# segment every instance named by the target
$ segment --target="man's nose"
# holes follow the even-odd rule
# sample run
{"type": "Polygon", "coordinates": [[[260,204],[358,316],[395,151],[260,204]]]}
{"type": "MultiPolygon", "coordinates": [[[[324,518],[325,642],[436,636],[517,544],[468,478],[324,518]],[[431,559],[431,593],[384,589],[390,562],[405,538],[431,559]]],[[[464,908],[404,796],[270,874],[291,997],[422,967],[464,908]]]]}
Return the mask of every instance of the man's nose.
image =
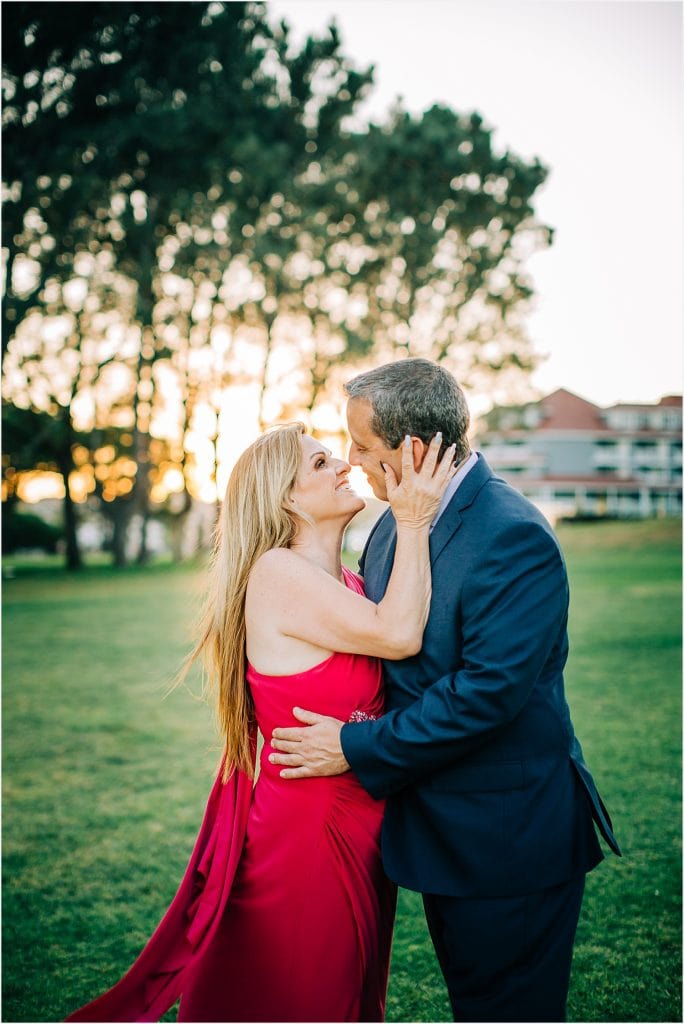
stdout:
{"type": "Polygon", "coordinates": [[[356,466],[361,464],[359,459],[358,452],[354,443],[352,443],[350,447],[348,459],[350,466],[356,466]]]}

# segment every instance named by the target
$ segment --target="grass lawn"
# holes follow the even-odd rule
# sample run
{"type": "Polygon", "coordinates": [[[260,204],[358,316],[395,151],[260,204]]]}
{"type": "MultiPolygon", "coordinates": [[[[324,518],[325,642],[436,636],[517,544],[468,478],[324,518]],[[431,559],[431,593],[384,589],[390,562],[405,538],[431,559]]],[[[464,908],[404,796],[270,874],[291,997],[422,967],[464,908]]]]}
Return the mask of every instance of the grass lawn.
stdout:
{"type": "MultiPolygon", "coordinates": [[[[75,579],[54,568],[30,571],[20,564],[4,586],[3,696],[4,866],[3,1021],[55,1021],[111,984],[129,966],[174,894],[196,834],[218,755],[207,707],[184,688],[162,697],[185,651],[203,580],[197,569],[152,568],[119,573],[97,566],[75,579]]],[[[681,773],[680,750],[680,523],[575,524],[558,529],[569,567],[572,592],[571,652],[566,684],[577,732],[611,814],[625,854],[621,861],[611,856],[590,875],[576,945],[569,1011],[573,1021],[680,1021],[680,807],[681,773]]],[[[401,893],[388,1005],[389,1021],[438,1021],[451,1019],[446,996],[415,893],[401,893]]]]}

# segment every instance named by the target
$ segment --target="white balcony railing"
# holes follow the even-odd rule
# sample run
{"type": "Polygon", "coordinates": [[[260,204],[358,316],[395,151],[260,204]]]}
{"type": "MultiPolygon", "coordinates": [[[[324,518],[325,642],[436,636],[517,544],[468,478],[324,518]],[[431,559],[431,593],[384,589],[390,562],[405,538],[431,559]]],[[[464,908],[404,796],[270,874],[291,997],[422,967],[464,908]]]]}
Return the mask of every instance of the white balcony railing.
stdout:
{"type": "Polygon", "coordinates": [[[544,454],[533,451],[529,448],[522,446],[493,445],[484,447],[483,451],[488,461],[493,467],[502,469],[512,466],[533,469],[544,467],[546,463],[546,458],[544,454]]]}

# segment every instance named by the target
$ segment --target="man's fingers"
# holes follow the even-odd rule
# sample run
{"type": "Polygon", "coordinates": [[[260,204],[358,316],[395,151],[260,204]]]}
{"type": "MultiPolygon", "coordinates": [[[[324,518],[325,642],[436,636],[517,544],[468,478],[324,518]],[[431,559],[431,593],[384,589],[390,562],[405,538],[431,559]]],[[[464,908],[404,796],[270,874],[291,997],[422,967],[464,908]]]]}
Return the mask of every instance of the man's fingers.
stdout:
{"type": "Polygon", "coordinates": [[[314,777],[314,773],[310,769],[301,767],[299,768],[288,768],[284,769],[279,773],[281,778],[286,779],[293,779],[314,777]]]}
{"type": "Polygon", "coordinates": [[[274,764],[283,765],[294,767],[301,767],[303,758],[295,753],[274,753],[269,755],[269,761],[274,764]]]}
{"type": "Polygon", "coordinates": [[[321,715],[298,707],[293,707],[293,715],[296,719],[309,725],[317,723],[324,720],[326,716],[321,715]]]}
{"type": "Polygon", "coordinates": [[[271,741],[271,746],[275,749],[289,753],[293,753],[301,748],[301,741],[278,740],[274,738],[271,741]]]}
{"type": "Polygon", "coordinates": [[[286,728],[275,728],[272,734],[272,738],[283,740],[290,742],[300,742],[303,740],[306,733],[306,729],[302,729],[298,727],[290,727],[286,728]]]}

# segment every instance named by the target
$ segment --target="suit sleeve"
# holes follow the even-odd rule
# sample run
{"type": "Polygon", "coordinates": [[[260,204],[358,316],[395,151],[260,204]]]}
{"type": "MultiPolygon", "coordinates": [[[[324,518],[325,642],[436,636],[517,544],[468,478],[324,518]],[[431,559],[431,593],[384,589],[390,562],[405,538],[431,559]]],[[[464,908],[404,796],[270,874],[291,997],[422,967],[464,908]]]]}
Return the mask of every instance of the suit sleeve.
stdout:
{"type": "Polygon", "coordinates": [[[540,526],[528,522],[516,524],[499,534],[464,582],[462,602],[462,667],[437,679],[412,705],[392,711],[376,721],[344,725],[341,740],[346,759],[364,787],[376,798],[383,798],[460,759],[488,740],[492,733],[512,721],[523,708],[567,622],[568,588],[564,563],[554,539],[540,526]]]}

